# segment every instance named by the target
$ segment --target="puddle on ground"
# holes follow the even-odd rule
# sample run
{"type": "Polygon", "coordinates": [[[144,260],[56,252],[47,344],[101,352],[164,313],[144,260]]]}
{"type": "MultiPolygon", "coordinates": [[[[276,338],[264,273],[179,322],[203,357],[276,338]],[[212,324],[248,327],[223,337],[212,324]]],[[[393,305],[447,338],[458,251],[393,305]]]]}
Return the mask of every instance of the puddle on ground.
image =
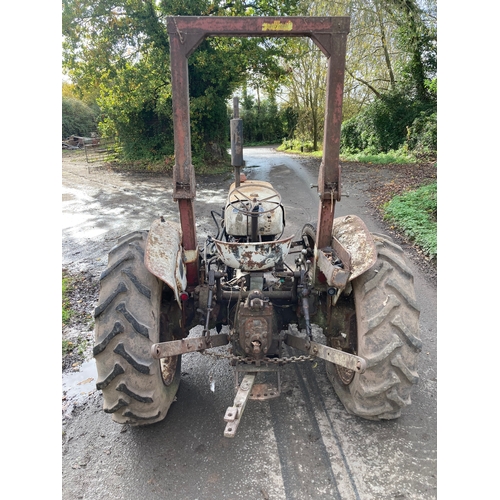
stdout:
{"type": "Polygon", "coordinates": [[[79,371],[63,373],[62,378],[63,406],[63,413],[67,415],[72,411],[74,407],[78,406],[86,402],[87,398],[96,391],[97,370],[94,358],[83,363],[80,367],[79,371]]]}

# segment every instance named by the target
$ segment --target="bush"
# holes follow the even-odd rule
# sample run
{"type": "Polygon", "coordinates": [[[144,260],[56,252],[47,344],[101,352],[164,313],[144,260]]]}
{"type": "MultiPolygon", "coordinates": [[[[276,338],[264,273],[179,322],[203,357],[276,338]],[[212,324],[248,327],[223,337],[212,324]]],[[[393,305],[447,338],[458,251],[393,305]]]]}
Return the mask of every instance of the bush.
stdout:
{"type": "Polygon", "coordinates": [[[361,111],[358,115],[343,123],[341,139],[341,152],[346,153],[354,153],[370,151],[387,153],[392,150],[397,150],[404,146],[411,150],[418,148],[428,151],[436,151],[436,129],[435,125],[437,115],[434,103],[423,103],[410,96],[404,89],[395,89],[382,95],[361,111]]]}
{"type": "Polygon", "coordinates": [[[341,161],[350,161],[363,163],[382,164],[384,165],[389,164],[409,164],[416,163],[417,160],[415,156],[402,148],[396,151],[390,151],[386,153],[376,153],[368,149],[358,153],[341,153],[341,161]]]}
{"type": "Polygon", "coordinates": [[[384,218],[392,223],[399,228],[410,238],[431,258],[436,258],[437,254],[437,183],[435,182],[428,185],[425,185],[416,190],[395,197],[384,206],[384,218]]]}
{"type": "Polygon", "coordinates": [[[72,135],[81,136],[90,136],[91,133],[97,131],[97,127],[98,111],[79,100],[75,98],[62,98],[62,139],[66,138],[72,135]]]}
{"type": "Polygon", "coordinates": [[[430,113],[422,112],[414,121],[408,131],[408,137],[407,141],[408,149],[421,153],[433,153],[437,152],[437,112],[430,113]]]}
{"type": "MultiPolygon", "coordinates": [[[[279,143],[282,137],[288,135],[290,128],[293,132],[295,114],[291,108],[279,109],[274,99],[267,99],[262,101],[259,108],[247,95],[243,102],[244,105],[240,112],[240,116],[243,121],[243,144],[266,144],[279,143]]],[[[230,116],[233,110],[230,110],[230,116]]]]}
{"type": "Polygon", "coordinates": [[[289,150],[299,152],[297,151],[304,152],[313,152],[314,150],[313,142],[311,141],[295,139],[283,139],[282,143],[278,150],[283,151],[289,150]]]}

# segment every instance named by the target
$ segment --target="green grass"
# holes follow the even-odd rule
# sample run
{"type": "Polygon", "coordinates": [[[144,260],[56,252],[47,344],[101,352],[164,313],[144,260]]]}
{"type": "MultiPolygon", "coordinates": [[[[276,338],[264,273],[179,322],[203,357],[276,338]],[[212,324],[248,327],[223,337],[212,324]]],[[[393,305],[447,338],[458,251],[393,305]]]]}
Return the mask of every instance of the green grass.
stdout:
{"type": "Polygon", "coordinates": [[[64,356],[71,352],[74,348],[75,347],[73,343],[73,342],[66,340],[62,340],[62,355],[64,356]]]}
{"type": "Polygon", "coordinates": [[[88,341],[84,339],[79,339],[78,346],[78,354],[80,355],[84,355],[88,345],[88,341]]]}
{"type": "Polygon", "coordinates": [[[429,257],[433,259],[437,257],[437,181],[417,189],[395,197],[383,206],[384,214],[384,219],[391,223],[398,229],[414,241],[417,246],[429,257]]]}
{"type": "Polygon", "coordinates": [[[69,277],[63,272],[62,281],[62,321],[63,325],[68,323],[70,319],[73,314],[73,312],[70,307],[69,304],[68,292],[71,286],[71,281],[69,277]]]}
{"type": "Polygon", "coordinates": [[[284,140],[282,144],[277,148],[277,151],[280,151],[297,154],[301,154],[305,156],[309,156],[321,158],[322,156],[322,145],[318,143],[318,151],[313,151],[313,143],[308,141],[290,140],[284,140]]]}
{"type": "MultiPolygon", "coordinates": [[[[416,157],[402,149],[395,151],[390,151],[386,153],[377,153],[369,150],[353,153],[341,152],[340,156],[340,160],[346,162],[354,162],[370,164],[379,164],[383,165],[390,164],[411,164],[417,161],[416,157]]],[[[308,142],[303,142],[295,140],[286,140],[276,150],[286,152],[308,156],[322,158],[323,153],[321,144],[318,145],[319,151],[312,151],[312,143],[308,142]]]]}
{"type": "Polygon", "coordinates": [[[355,162],[373,164],[380,164],[384,165],[389,164],[409,164],[416,163],[417,159],[413,155],[401,150],[396,151],[390,151],[386,153],[378,153],[362,152],[350,154],[348,153],[341,153],[341,161],[349,162],[355,162]]]}
{"type": "Polygon", "coordinates": [[[62,355],[64,356],[70,353],[75,352],[82,357],[85,353],[88,345],[88,341],[85,338],[79,337],[76,340],[76,344],[69,340],[62,340],[62,355]]]}

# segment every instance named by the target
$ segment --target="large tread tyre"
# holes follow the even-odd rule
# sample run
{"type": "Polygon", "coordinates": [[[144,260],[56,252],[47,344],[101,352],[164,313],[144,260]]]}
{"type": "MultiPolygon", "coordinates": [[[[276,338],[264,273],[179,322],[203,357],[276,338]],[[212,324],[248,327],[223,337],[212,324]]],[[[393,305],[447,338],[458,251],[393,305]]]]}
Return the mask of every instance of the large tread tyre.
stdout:
{"type": "Polygon", "coordinates": [[[368,369],[362,374],[350,372],[346,378],[346,371],[329,362],[325,363],[327,374],[338,396],[349,413],[371,420],[386,420],[400,417],[402,409],[411,403],[411,391],[418,381],[417,364],[422,345],[419,335],[419,311],[415,298],[413,279],[413,274],[408,266],[402,249],[385,235],[373,234],[379,255],[376,264],[370,269],[352,281],[357,333],[357,354],[366,360],[368,369]]]}
{"type": "Polygon", "coordinates": [[[166,340],[161,310],[164,283],[148,271],[144,264],[144,253],[147,231],[136,231],[120,239],[115,247],[109,252],[107,269],[101,274],[99,300],[95,312],[95,339],[94,354],[98,374],[97,389],[101,390],[104,398],[103,408],[117,423],[135,425],[148,425],[164,419],[171,404],[174,400],[179,385],[181,360],[180,356],[168,358],[168,363],[151,358],[151,344],[166,340]]]}

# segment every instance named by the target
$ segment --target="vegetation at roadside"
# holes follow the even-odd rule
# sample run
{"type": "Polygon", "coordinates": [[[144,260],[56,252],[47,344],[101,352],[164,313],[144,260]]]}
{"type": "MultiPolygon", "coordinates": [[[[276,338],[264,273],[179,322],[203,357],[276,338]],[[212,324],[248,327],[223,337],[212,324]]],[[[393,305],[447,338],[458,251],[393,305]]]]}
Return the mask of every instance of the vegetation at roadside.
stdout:
{"type": "Polygon", "coordinates": [[[73,97],[65,98],[63,96],[62,103],[62,138],[64,139],[72,135],[89,137],[92,133],[97,131],[97,126],[98,110],[92,108],[81,101],[73,97]]]}
{"type": "Polygon", "coordinates": [[[96,299],[98,291],[98,281],[89,273],[74,273],[63,268],[62,273],[62,355],[64,359],[69,355],[73,360],[77,357],[85,357],[90,346],[94,322],[92,315],[89,309],[89,303],[96,299]]]}
{"type": "MultiPolygon", "coordinates": [[[[62,20],[63,36],[63,68],[71,82],[63,85],[65,135],[76,134],[87,135],[95,119],[100,135],[118,138],[122,159],[130,164],[139,160],[157,162],[174,157],[169,42],[164,19],[169,15],[251,16],[262,15],[351,16],[347,48],[341,152],[345,159],[357,157],[355,161],[382,153],[391,157],[401,151],[410,157],[416,153],[435,154],[437,113],[436,44],[436,0],[350,0],[306,2],[302,0],[239,2],[205,0],[148,2],[99,0],[63,0],[62,20]]],[[[244,144],[283,142],[283,138],[305,144],[309,153],[317,152],[323,135],[326,71],[325,58],[309,38],[209,38],[203,42],[188,60],[193,164],[199,169],[228,164],[229,127],[232,95],[240,95],[240,115],[244,121],[244,144]]],[[[403,156],[398,153],[395,161],[400,162],[403,156]]]]}
{"type": "Polygon", "coordinates": [[[74,313],[70,306],[69,293],[71,285],[71,281],[70,277],[63,272],[62,279],[62,323],[63,325],[67,324],[74,313]]]}
{"type": "MultiPolygon", "coordinates": [[[[349,153],[341,152],[340,157],[341,161],[348,162],[354,162],[372,164],[380,164],[384,165],[389,164],[412,164],[417,162],[417,157],[403,147],[396,151],[389,151],[386,153],[377,153],[375,150],[371,149],[356,153],[349,153]]],[[[294,140],[285,140],[276,150],[319,158],[323,157],[321,148],[317,151],[313,151],[313,147],[311,142],[294,140]]]]}
{"type": "Polygon", "coordinates": [[[420,187],[420,188],[395,197],[383,206],[384,215],[384,219],[411,239],[429,258],[434,259],[437,257],[437,182],[429,184],[420,187]]]}
{"type": "Polygon", "coordinates": [[[372,164],[380,164],[384,165],[391,164],[399,164],[399,165],[416,163],[417,159],[415,155],[401,148],[401,149],[395,151],[391,150],[385,153],[378,153],[371,150],[367,150],[357,153],[349,153],[341,152],[341,161],[354,162],[372,164]]]}
{"type": "Polygon", "coordinates": [[[65,339],[62,340],[62,357],[66,356],[69,354],[75,354],[79,356],[84,356],[88,347],[89,343],[87,339],[79,335],[74,341],[65,339]]]}

